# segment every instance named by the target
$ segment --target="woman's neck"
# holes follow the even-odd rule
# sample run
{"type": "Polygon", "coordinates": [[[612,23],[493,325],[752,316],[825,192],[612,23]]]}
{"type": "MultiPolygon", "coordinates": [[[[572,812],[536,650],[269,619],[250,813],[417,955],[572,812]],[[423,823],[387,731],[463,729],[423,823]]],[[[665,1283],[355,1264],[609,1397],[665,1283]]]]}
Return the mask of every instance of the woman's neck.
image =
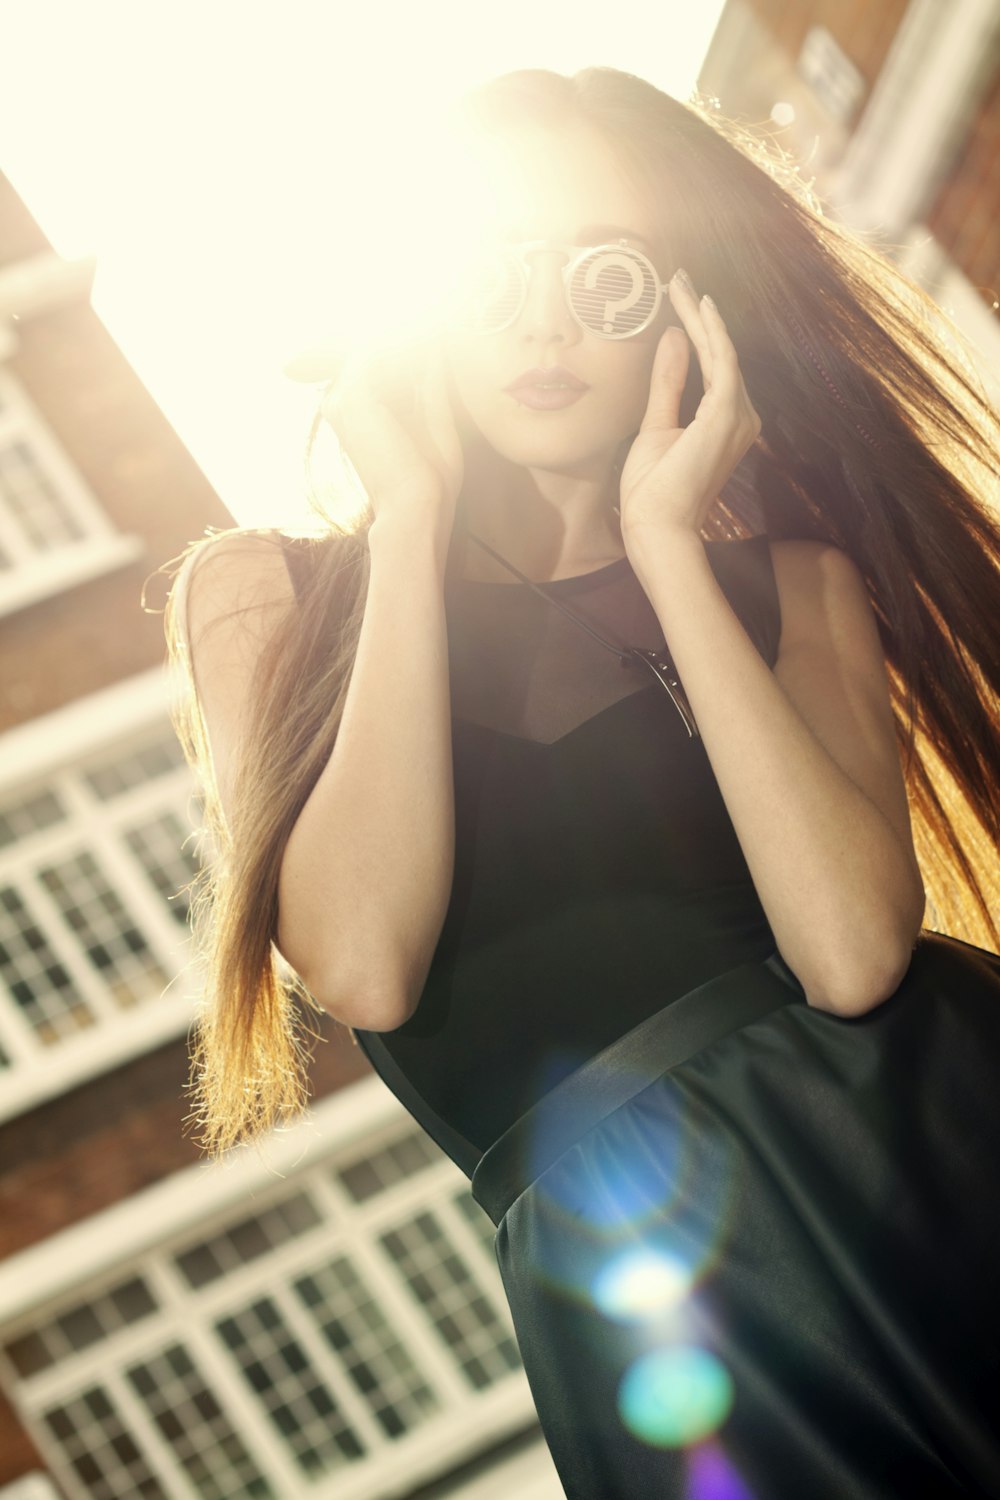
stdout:
{"type": "MultiPolygon", "coordinates": [[[[510,548],[505,551],[486,536],[481,539],[534,582],[549,582],[590,572],[618,560],[626,554],[620,534],[608,538],[604,546],[583,554],[563,552],[558,558],[544,560],[539,556],[533,559],[523,555],[523,548],[510,548]]],[[[448,575],[470,581],[513,583],[518,581],[512,573],[473,540],[467,530],[454,534],[448,561],[448,575]]]]}
{"type": "Polygon", "coordinates": [[[467,464],[463,488],[458,500],[448,567],[452,575],[478,581],[515,581],[512,574],[472,538],[478,537],[533,581],[546,582],[589,572],[626,555],[618,515],[612,504],[617,498],[617,473],[608,466],[599,478],[582,480],[482,459],[467,464]]]}

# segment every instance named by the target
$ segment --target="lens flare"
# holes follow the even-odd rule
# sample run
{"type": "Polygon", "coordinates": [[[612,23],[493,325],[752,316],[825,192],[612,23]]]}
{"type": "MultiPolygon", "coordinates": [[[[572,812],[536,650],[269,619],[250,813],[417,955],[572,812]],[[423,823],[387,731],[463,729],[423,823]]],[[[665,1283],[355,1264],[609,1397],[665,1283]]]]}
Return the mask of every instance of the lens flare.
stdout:
{"type": "Polygon", "coordinates": [[[582,1133],[589,1115],[589,1102],[567,1103],[555,1085],[583,1061],[567,1054],[549,1074],[539,1078],[539,1098],[533,1112],[533,1131],[527,1143],[526,1171],[532,1180],[546,1174],[543,1191],[572,1215],[608,1237],[634,1229],[679,1205],[694,1175],[691,1155],[698,1143],[689,1136],[682,1110],[664,1125],[661,1111],[657,1114],[655,1142],[638,1134],[634,1140],[617,1144],[616,1153],[627,1151],[628,1166],[601,1179],[601,1192],[592,1191],[587,1175],[556,1171],[549,1175],[545,1171],[562,1153],[562,1142],[572,1142],[582,1133]]]}
{"type": "Polygon", "coordinates": [[[641,1320],[672,1311],[691,1290],[692,1278],[689,1270],[678,1259],[644,1248],[637,1248],[621,1254],[604,1267],[596,1278],[592,1291],[593,1301],[600,1310],[610,1317],[623,1320],[641,1320]]]}
{"type": "Polygon", "coordinates": [[[619,1385],[617,1405],[622,1422],[637,1438],[653,1447],[678,1448],[696,1442],[719,1428],[732,1408],[734,1396],[732,1380],[722,1363],[707,1350],[688,1345],[655,1350],[640,1357],[628,1368],[619,1385]]]}
{"type": "Polygon", "coordinates": [[[717,1441],[711,1440],[697,1446],[687,1455],[688,1477],[688,1500],[763,1500],[744,1481],[722,1451],[717,1441]]]}

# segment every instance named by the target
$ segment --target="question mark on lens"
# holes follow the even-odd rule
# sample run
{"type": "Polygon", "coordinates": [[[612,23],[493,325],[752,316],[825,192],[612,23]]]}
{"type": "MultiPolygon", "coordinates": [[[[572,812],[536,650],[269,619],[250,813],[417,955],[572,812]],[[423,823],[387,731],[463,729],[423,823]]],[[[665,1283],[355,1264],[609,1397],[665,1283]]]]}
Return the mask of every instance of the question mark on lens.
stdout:
{"type": "Polygon", "coordinates": [[[584,283],[588,291],[595,289],[598,278],[607,271],[620,269],[627,272],[632,285],[619,297],[605,299],[602,331],[606,334],[614,333],[614,319],[620,313],[626,312],[642,298],[645,287],[645,278],[639,265],[629,256],[619,253],[609,253],[598,257],[586,270],[584,283]]]}

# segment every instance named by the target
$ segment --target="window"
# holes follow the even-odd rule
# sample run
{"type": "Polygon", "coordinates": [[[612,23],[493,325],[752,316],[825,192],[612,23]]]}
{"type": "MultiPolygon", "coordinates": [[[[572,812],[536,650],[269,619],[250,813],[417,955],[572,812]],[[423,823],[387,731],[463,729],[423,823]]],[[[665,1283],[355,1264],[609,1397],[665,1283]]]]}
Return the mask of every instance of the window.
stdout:
{"type": "MultiPolygon", "coordinates": [[[[170,722],[162,715],[65,765],[51,769],[41,782],[8,786],[0,792],[0,1064],[2,1113],[9,1115],[187,1029],[193,1011],[174,983],[193,974],[188,933],[188,887],[197,872],[192,781],[170,722]]],[[[100,714],[100,695],[94,696],[94,711],[100,714]]]]}
{"type": "Polygon", "coordinates": [[[21,388],[6,371],[0,370],[0,613],[7,613],[141,556],[142,539],[117,532],[21,388]]]}
{"type": "Polygon", "coordinates": [[[132,1260],[127,1269],[63,1297],[60,1304],[0,1333],[0,1369],[55,1478],[69,1497],[112,1500],[196,1495],[204,1500],[282,1500],[285,1496],[401,1493],[532,1422],[534,1415],[494,1254],[492,1224],[471,1197],[465,1177],[387,1096],[390,1122],[328,1152],[318,1164],[240,1201],[224,1218],[132,1260]]]}

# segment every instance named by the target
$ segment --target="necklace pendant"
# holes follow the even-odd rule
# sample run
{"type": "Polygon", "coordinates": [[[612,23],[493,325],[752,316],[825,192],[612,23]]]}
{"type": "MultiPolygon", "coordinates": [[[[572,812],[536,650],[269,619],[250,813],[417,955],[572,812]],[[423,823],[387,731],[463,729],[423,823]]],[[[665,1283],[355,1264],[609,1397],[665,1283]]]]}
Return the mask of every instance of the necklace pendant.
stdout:
{"type": "Polygon", "coordinates": [[[630,647],[631,656],[643,662],[667,691],[679,713],[690,738],[700,737],[693,714],[675,669],[666,652],[636,647],[630,647]]]}

